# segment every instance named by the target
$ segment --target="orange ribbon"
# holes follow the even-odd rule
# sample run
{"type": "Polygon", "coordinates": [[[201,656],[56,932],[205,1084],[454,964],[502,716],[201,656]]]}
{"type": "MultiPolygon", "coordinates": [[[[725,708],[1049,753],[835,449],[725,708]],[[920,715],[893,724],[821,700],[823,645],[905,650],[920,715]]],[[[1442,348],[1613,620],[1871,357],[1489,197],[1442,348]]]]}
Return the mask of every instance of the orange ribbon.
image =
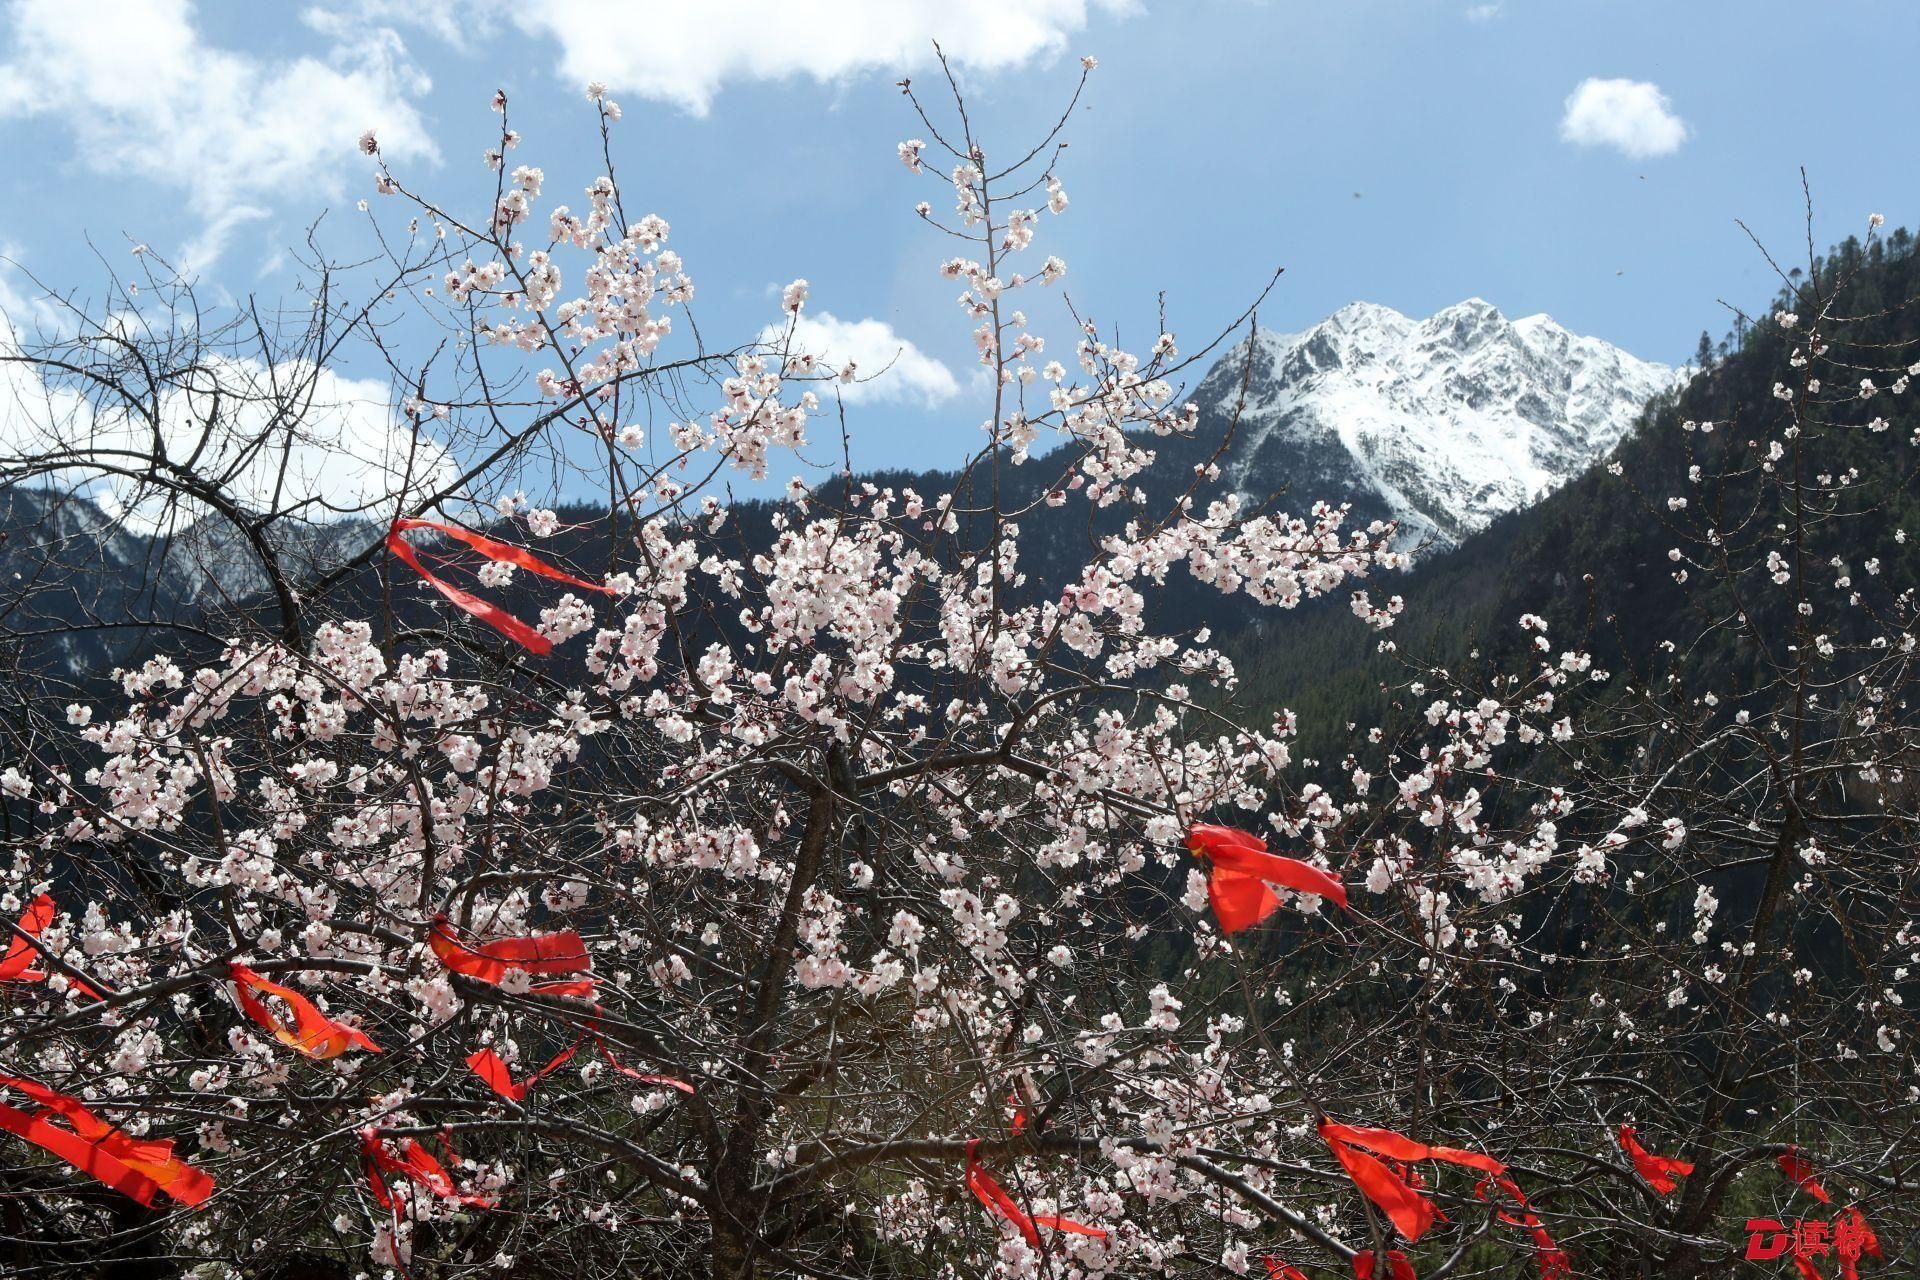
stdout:
{"type": "Polygon", "coordinates": [[[151,1208],[156,1193],[163,1191],[180,1203],[198,1208],[213,1194],[214,1180],[175,1155],[172,1140],[138,1140],[93,1114],[80,1100],[30,1080],[0,1074],[0,1084],[19,1092],[44,1109],[35,1115],[0,1103],[0,1127],[34,1143],[84,1173],[151,1208]],[[51,1121],[57,1115],[71,1127],[63,1130],[51,1121]]]}
{"type": "Polygon", "coordinates": [[[382,1051],[363,1031],[328,1017],[307,997],[288,987],[271,981],[244,965],[234,963],[229,966],[229,975],[236,999],[243,1013],[273,1035],[275,1039],[312,1059],[327,1060],[355,1048],[370,1052],[382,1051]],[[287,1005],[294,1021],[290,1027],[260,998],[261,994],[275,996],[287,1005]]]}
{"type": "Polygon", "coordinates": [[[405,530],[432,529],[460,541],[492,561],[510,563],[544,577],[603,594],[613,594],[610,588],[570,575],[528,551],[444,522],[415,519],[394,520],[385,543],[390,553],[403,562],[447,600],[529,651],[544,655],[551,651],[552,641],[504,609],[440,578],[424,565],[415,549],[402,535],[405,530]]]}
{"type": "Polygon", "coordinates": [[[1188,830],[1188,850],[1209,859],[1208,896],[1222,932],[1230,935],[1247,929],[1271,916],[1281,904],[1271,885],[1326,897],[1345,908],[1348,900],[1345,887],[1337,877],[1306,862],[1270,854],[1260,837],[1234,828],[1197,823],[1188,830]]]}
{"type": "Polygon", "coordinates": [[[1014,1225],[1030,1246],[1036,1249],[1042,1248],[1038,1227],[1042,1225],[1061,1231],[1105,1240],[1109,1235],[1105,1230],[1088,1226],[1074,1220],[1052,1215],[1028,1215],[1005,1189],[980,1163],[977,1152],[981,1139],[970,1139],[966,1147],[966,1186],[990,1212],[1014,1225]]]}
{"type": "Polygon", "coordinates": [[[1638,1173],[1658,1193],[1670,1196],[1679,1186],[1673,1175],[1689,1176],[1694,1170],[1694,1165],[1689,1161],[1657,1155],[1648,1151],[1637,1141],[1635,1128],[1630,1125],[1620,1125],[1617,1135],[1618,1144],[1631,1159],[1638,1173]]]}

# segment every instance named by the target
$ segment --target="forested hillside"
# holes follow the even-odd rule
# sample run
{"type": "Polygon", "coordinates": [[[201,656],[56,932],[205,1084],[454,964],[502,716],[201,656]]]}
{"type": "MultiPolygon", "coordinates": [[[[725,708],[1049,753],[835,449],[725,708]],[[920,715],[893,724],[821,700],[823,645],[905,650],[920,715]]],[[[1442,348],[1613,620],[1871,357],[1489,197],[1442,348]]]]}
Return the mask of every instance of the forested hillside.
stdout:
{"type": "MultiPolygon", "coordinates": [[[[1829,298],[1834,319],[1821,329],[1833,361],[1872,367],[1920,339],[1920,258],[1904,228],[1866,249],[1850,237],[1804,273],[1794,268],[1771,304],[1735,325],[1710,367],[1683,389],[1658,397],[1609,459],[1533,507],[1506,515],[1453,551],[1424,559],[1392,587],[1407,603],[1387,653],[1356,645],[1346,611],[1333,601],[1267,619],[1229,644],[1243,680],[1236,698],[1251,707],[1290,707],[1299,713],[1309,753],[1336,756],[1348,742],[1347,723],[1368,724],[1388,706],[1381,686],[1406,680],[1410,669],[1509,669],[1528,638],[1513,624],[1525,613],[1542,615],[1557,638],[1582,640],[1607,665],[1644,666],[1678,614],[1707,623],[1702,642],[1686,656],[1697,667],[1750,683],[1752,651],[1724,621],[1736,609],[1731,592],[1695,567],[1679,582],[1671,549],[1719,534],[1734,548],[1777,537],[1784,517],[1767,454],[1790,410],[1774,391],[1805,340],[1817,298],[1829,298]],[[1793,329],[1773,317],[1800,315],[1793,329]]],[[[1857,381],[1816,393],[1836,425],[1821,429],[1818,472],[1834,474],[1844,491],[1829,509],[1808,511],[1807,561],[1829,564],[1832,579],[1911,581],[1920,565],[1920,545],[1882,540],[1886,529],[1920,530],[1920,490],[1915,489],[1920,403],[1888,386],[1864,400],[1857,381]]],[[[1754,607],[1756,626],[1778,625],[1754,607]]]]}

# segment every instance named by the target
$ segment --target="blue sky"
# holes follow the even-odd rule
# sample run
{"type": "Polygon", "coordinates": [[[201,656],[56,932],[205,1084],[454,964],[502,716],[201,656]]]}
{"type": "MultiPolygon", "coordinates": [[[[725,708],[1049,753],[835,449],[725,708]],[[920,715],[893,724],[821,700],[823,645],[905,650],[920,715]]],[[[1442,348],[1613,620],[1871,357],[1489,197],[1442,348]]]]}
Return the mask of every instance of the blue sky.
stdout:
{"type": "MultiPolygon", "coordinates": [[[[1074,204],[1045,230],[1079,307],[1146,347],[1160,289],[1186,348],[1242,310],[1275,266],[1287,270],[1261,321],[1296,329],[1357,298],[1420,315],[1477,294],[1515,317],[1540,311],[1648,359],[1684,361],[1702,328],[1726,329],[1721,300],[1759,306],[1773,287],[1767,267],[1733,222],[1740,217],[1789,262],[1805,258],[1799,165],[1809,168],[1819,244],[1863,230],[1869,211],[1913,224],[1920,179],[1902,144],[1914,112],[1920,6],[1780,0],[1137,0],[869,0],[720,4],[594,0],[321,0],[309,7],[185,0],[10,0],[0,21],[0,119],[13,197],[0,208],[0,247],[45,283],[95,294],[135,240],[187,260],[214,296],[284,296],[296,282],[288,251],[323,210],[322,242],[344,258],[366,243],[354,202],[373,193],[352,138],[376,124],[396,170],[433,191],[484,191],[492,89],[507,88],[528,160],[569,194],[598,172],[583,82],[598,75],[626,110],[616,157],[629,201],[666,216],[698,285],[701,330],[743,340],[778,316],[777,287],[796,276],[812,281],[812,307],[915,346],[918,374],[875,388],[853,416],[857,463],[879,466],[953,461],[979,438],[968,328],[934,266],[950,249],[911,214],[940,191],[901,168],[894,144],[922,132],[892,83],[905,73],[930,86],[929,37],[958,52],[979,131],[1008,151],[1045,125],[1071,88],[1083,52],[1100,58],[1060,171],[1074,204]],[[1627,83],[1588,91],[1569,120],[1572,98],[1589,79],[1627,83]]],[[[0,279],[14,308],[32,290],[16,269],[0,279]]]]}

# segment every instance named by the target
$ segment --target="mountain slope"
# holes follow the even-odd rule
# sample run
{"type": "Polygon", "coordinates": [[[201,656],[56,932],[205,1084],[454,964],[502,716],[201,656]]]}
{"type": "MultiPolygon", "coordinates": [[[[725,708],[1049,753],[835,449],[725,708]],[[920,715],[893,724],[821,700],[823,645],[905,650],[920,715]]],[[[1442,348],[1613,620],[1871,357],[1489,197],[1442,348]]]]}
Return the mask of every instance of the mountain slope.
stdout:
{"type": "Polygon", "coordinates": [[[1685,372],[1636,358],[1603,341],[1572,334],[1543,314],[1509,322],[1493,305],[1475,297],[1418,322],[1376,303],[1352,303],[1300,334],[1259,331],[1242,342],[1201,381],[1196,400],[1215,417],[1238,420],[1238,436],[1225,481],[1245,494],[1262,495],[1284,481],[1294,494],[1350,498],[1361,516],[1398,519],[1408,540],[1449,548],[1502,514],[1531,504],[1584,470],[1621,440],[1649,399],[1685,380],[1685,372]]]}
{"type": "MultiPolygon", "coordinates": [[[[1185,488],[1231,430],[1221,485],[1295,512],[1316,501],[1353,504],[1352,528],[1374,519],[1399,519],[1406,544],[1445,548],[1569,480],[1619,440],[1650,395],[1677,384],[1676,371],[1636,359],[1599,340],[1574,336],[1541,315],[1510,323],[1491,305],[1474,298],[1417,322],[1381,305],[1354,303],[1300,334],[1255,333],[1211,367],[1192,396],[1204,409],[1192,438],[1149,438],[1157,460],[1138,480],[1151,508],[1185,488]]],[[[22,640],[34,667],[79,677],[127,660],[156,628],[182,626],[226,633],[225,616],[262,604],[261,617],[278,617],[255,553],[235,527],[213,517],[185,524],[166,535],[136,533],[109,519],[82,496],[18,488],[0,497],[0,567],[16,586],[0,595],[0,628],[22,640]]],[[[1039,506],[1026,517],[1021,563],[1034,582],[1055,582],[1079,569],[1097,537],[1116,532],[1138,512],[1123,503],[1094,514],[1039,506]]],[[[297,578],[310,576],[375,543],[377,531],[360,520],[308,526],[286,520],[269,535],[283,564],[297,578]]],[[[1149,606],[1178,625],[1238,630],[1254,617],[1243,597],[1224,598],[1177,573],[1149,606]]],[[[1033,507],[1059,470],[1037,459],[1002,474],[1009,507],[1033,507]]],[[[938,494],[959,483],[953,472],[895,472],[858,478],[938,494]]],[[[733,527],[756,545],[731,548],[747,555],[771,538],[767,503],[745,503],[733,527]]],[[[588,572],[604,551],[584,540],[558,550],[588,572]]],[[[366,608],[383,597],[366,581],[345,593],[366,608]]]]}
{"type": "MultiPolygon", "coordinates": [[[[1391,634],[1399,653],[1385,657],[1358,636],[1344,610],[1325,606],[1267,618],[1231,645],[1243,683],[1236,700],[1255,708],[1289,707],[1299,713],[1307,752],[1334,761],[1352,744],[1344,725],[1369,723],[1390,713],[1382,682],[1406,679],[1408,662],[1459,673],[1479,663],[1493,670],[1525,670],[1528,636],[1513,625],[1524,612],[1544,616],[1554,636],[1589,647],[1602,668],[1644,671],[1665,641],[1692,625],[1705,633],[1685,654],[1689,669],[1722,688],[1754,681],[1752,653],[1731,629],[1707,625],[1747,608],[1757,623],[1791,631],[1791,623],[1765,613],[1779,605],[1763,576],[1744,585],[1739,605],[1701,569],[1678,582],[1669,548],[1719,528],[1731,548],[1747,552],[1785,526],[1780,495],[1754,453],[1770,439],[1789,439],[1774,385],[1794,373],[1789,361],[1805,334],[1763,324],[1744,328],[1731,341],[1731,354],[1672,394],[1656,397],[1633,430],[1610,451],[1609,466],[1592,466],[1541,501],[1497,518],[1451,551],[1425,558],[1391,587],[1407,601],[1404,616],[1391,634]],[[1711,434],[1686,429],[1689,421],[1721,424],[1711,434]],[[1688,480],[1698,466],[1709,483],[1688,480]]],[[[1872,518],[1827,519],[1810,535],[1807,557],[1860,587],[1920,579],[1920,540],[1888,535],[1920,525],[1920,401],[1885,390],[1869,401],[1842,389],[1821,411],[1852,425],[1809,436],[1810,476],[1854,477],[1838,486],[1872,509],[1872,518]]],[[[1866,249],[1851,240],[1838,247],[1799,288],[1837,296],[1836,311],[1858,319],[1834,324],[1834,358],[1873,371],[1920,356],[1920,253],[1902,231],[1866,249]]],[[[1783,292],[1765,312],[1813,308],[1783,292]]]]}

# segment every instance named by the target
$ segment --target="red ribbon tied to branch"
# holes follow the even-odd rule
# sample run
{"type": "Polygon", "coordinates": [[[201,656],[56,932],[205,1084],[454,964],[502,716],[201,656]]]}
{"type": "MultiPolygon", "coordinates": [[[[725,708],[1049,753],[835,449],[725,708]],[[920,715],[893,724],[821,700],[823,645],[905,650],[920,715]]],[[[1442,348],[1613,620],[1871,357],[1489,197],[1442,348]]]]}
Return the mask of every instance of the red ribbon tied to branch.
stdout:
{"type": "Polygon", "coordinates": [[[0,1103],[0,1128],[32,1142],[89,1176],[151,1208],[157,1193],[163,1190],[176,1201],[197,1208],[205,1203],[215,1189],[211,1177],[174,1155],[172,1140],[139,1140],[94,1115],[80,1100],[27,1079],[0,1074],[0,1085],[18,1092],[44,1109],[34,1114],[0,1103]],[[54,1116],[67,1122],[67,1129],[54,1124],[54,1116]]]}
{"type": "Polygon", "coordinates": [[[1427,1159],[1474,1169],[1488,1175],[1475,1186],[1481,1199],[1489,1199],[1489,1187],[1497,1187],[1514,1200],[1521,1212],[1517,1215],[1501,1210],[1501,1220],[1525,1228],[1532,1237],[1542,1280],[1570,1280],[1573,1274],[1570,1257],[1558,1247],[1502,1161],[1482,1153],[1421,1143],[1390,1130],[1323,1121],[1318,1128],[1322,1139],[1360,1191],[1384,1212],[1402,1236],[1416,1242],[1441,1215],[1435,1205],[1419,1192],[1418,1173],[1410,1168],[1400,1173],[1379,1158],[1409,1164],[1427,1159]]]}
{"type": "Polygon", "coordinates": [[[268,980],[248,967],[237,963],[228,967],[235,997],[243,1013],[274,1036],[276,1040],[315,1060],[333,1059],[350,1049],[382,1052],[366,1033],[326,1016],[309,998],[288,987],[268,980]],[[273,995],[285,1004],[293,1017],[289,1026],[260,996],[273,995]]]}
{"type": "Polygon", "coordinates": [[[492,1208],[496,1202],[491,1198],[461,1191],[442,1163],[412,1137],[398,1139],[398,1153],[389,1145],[390,1141],[375,1128],[361,1129],[360,1142],[370,1190],[376,1203],[383,1208],[394,1210],[397,1202],[383,1175],[397,1174],[438,1198],[473,1207],[492,1208]]]}
{"type": "Polygon", "coordinates": [[[1269,1280],[1308,1280],[1304,1273],[1295,1267],[1270,1254],[1264,1254],[1261,1259],[1268,1273],[1269,1280]]]}
{"type": "Polygon", "coordinates": [[[544,655],[551,651],[552,641],[504,609],[442,579],[424,565],[414,547],[401,535],[411,529],[432,529],[463,543],[491,561],[513,564],[544,577],[603,594],[613,594],[612,589],[571,575],[528,551],[451,524],[422,519],[399,519],[392,523],[386,541],[389,552],[404,563],[448,601],[527,650],[544,655]]]}
{"type": "Polygon", "coordinates": [[[1674,1175],[1687,1176],[1694,1172],[1694,1165],[1688,1161],[1658,1155],[1650,1152],[1638,1142],[1634,1125],[1620,1125],[1617,1135],[1618,1144],[1631,1159],[1639,1175],[1657,1192],[1663,1195],[1670,1195],[1679,1187],[1674,1175]]]}
{"type": "Polygon", "coordinates": [[[1271,885],[1325,897],[1346,908],[1347,889],[1337,877],[1306,862],[1271,854],[1258,836],[1238,829],[1197,823],[1188,830],[1188,850],[1209,860],[1208,896],[1222,933],[1231,935],[1252,927],[1273,914],[1281,904],[1271,885]]]}
{"type": "Polygon", "coordinates": [[[1883,1260],[1884,1254],[1877,1236],[1860,1210],[1850,1205],[1836,1220],[1834,1228],[1834,1249],[1840,1260],[1840,1273],[1843,1280],[1858,1280],[1858,1260],[1863,1254],[1883,1260]]]}
{"type": "Polygon", "coordinates": [[[1786,1176],[1795,1182],[1808,1194],[1821,1203],[1831,1204],[1831,1197],[1818,1178],[1814,1166],[1800,1155],[1797,1147],[1791,1146],[1775,1160],[1777,1165],[1786,1176]]]}
{"type": "Polygon", "coordinates": [[[1044,1225],[1056,1230],[1105,1240],[1109,1236],[1105,1230],[1055,1215],[1028,1215],[1005,1189],[980,1163],[977,1152],[981,1139],[970,1139],[966,1147],[966,1186],[989,1212],[1013,1225],[1032,1248],[1042,1248],[1038,1227],[1044,1225]]]}
{"type": "Polygon", "coordinates": [[[1435,1206],[1415,1189],[1408,1178],[1391,1170],[1377,1156],[1403,1162],[1434,1160],[1479,1170],[1490,1175],[1503,1176],[1507,1167],[1495,1158],[1480,1153],[1420,1143],[1389,1130],[1323,1121],[1319,1127],[1320,1136],[1359,1190],[1385,1213],[1402,1236],[1416,1242],[1431,1226],[1439,1214],[1435,1206]]]}
{"type": "MultiPolygon", "coordinates": [[[[447,969],[488,985],[500,986],[511,969],[537,975],[589,973],[592,961],[579,934],[573,930],[506,938],[476,945],[457,939],[445,914],[435,915],[429,931],[429,947],[447,969]]],[[[594,978],[585,978],[536,983],[530,989],[536,994],[590,997],[594,991],[594,978]]]]}
{"type": "Polygon", "coordinates": [[[477,1075],[499,1096],[517,1103],[522,1102],[537,1083],[571,1059],[580,1047],[581,1041],[576,1041],[553,1058],[546,1065],[519,1081],[515,1082],[507,1063],[491,1048],[482,1048],[471,1053],[465,1060],[470,1069],[477,1075]]]}
{"type": "Polygon", "coordinates": [[[17,923],[18,932],[11,936],[4,957],[0,957],[0,981],[39,981],[47,977],[44,972],[28,968],[37,953],[36,945],[27,939],[37,939],[43,930],[53,922],[57,910],[50,894],[42,893],[33,899],[22,912],[17,923]]]}
{"type": "Polygon", "coordinates": [[[1574,1273],[1569,1255],[1559,1248],[1541,1221],[1532,1211],[1526,1195],[1510,1176],[1503,1174],[1483,1179],[1476,1187],[1476,1195],[1483,1200],[1490,1200],[1489,1187],[1496,1187],[1516,1202],[1520,1209],[1518,1216],[1503,1209],[1496,1213],[1501,1221],[1525,1228],[1532,1238],[1541,1280],[1573,1280],[1574,1273]]]}
{"type": "Polygon", "coordinates": [[[517,1082],[513,1080],[510,1068],[492,1048],[480,1048],[466,1058],[467,1065],[498,1095],[515,1102],[522,1102],[538,1082],[572,1059],[580,1048],[590,1039],[594,1040],[603,1059],[611,1069],[639,1082],[673,1088],[691,1096],[696,1092],[694,1086],[685,1080],[669,1075],[645,1072],[626,1066],[617,1059],[603,1037],[596,1031],[581,1036],[537,1071],[517,1082]]]}
{"type": "MultiPolygon", "coordinates": [[[[1387,1270],[1385,1275],[1377,1280],[1418,1280],[1408,1257],[1402,1252],[1395,1250],[1386,1252],[1385,1259],[1387,1270]]],[[[1356,1280],[1376,1280],[1376,1260],[1373,1250],[1361,1250],[1353,1257],[1353,1273],[1356,1280]]]]}
{"type": "MultiPolygon", "coordinates": [[[[39,936],[56,918],[56,906],[50,894],[40,893],[24,908],[9,939],[5,953],[0,958],[0,981],[39,982],[48,979],[47,972],[29,967],[42,949],[38,941],[39,936]]],[[[78,994],[97,1000],[102,998],[100,992],[84,981],[68,976],[69,987],[78,994]]]]}

